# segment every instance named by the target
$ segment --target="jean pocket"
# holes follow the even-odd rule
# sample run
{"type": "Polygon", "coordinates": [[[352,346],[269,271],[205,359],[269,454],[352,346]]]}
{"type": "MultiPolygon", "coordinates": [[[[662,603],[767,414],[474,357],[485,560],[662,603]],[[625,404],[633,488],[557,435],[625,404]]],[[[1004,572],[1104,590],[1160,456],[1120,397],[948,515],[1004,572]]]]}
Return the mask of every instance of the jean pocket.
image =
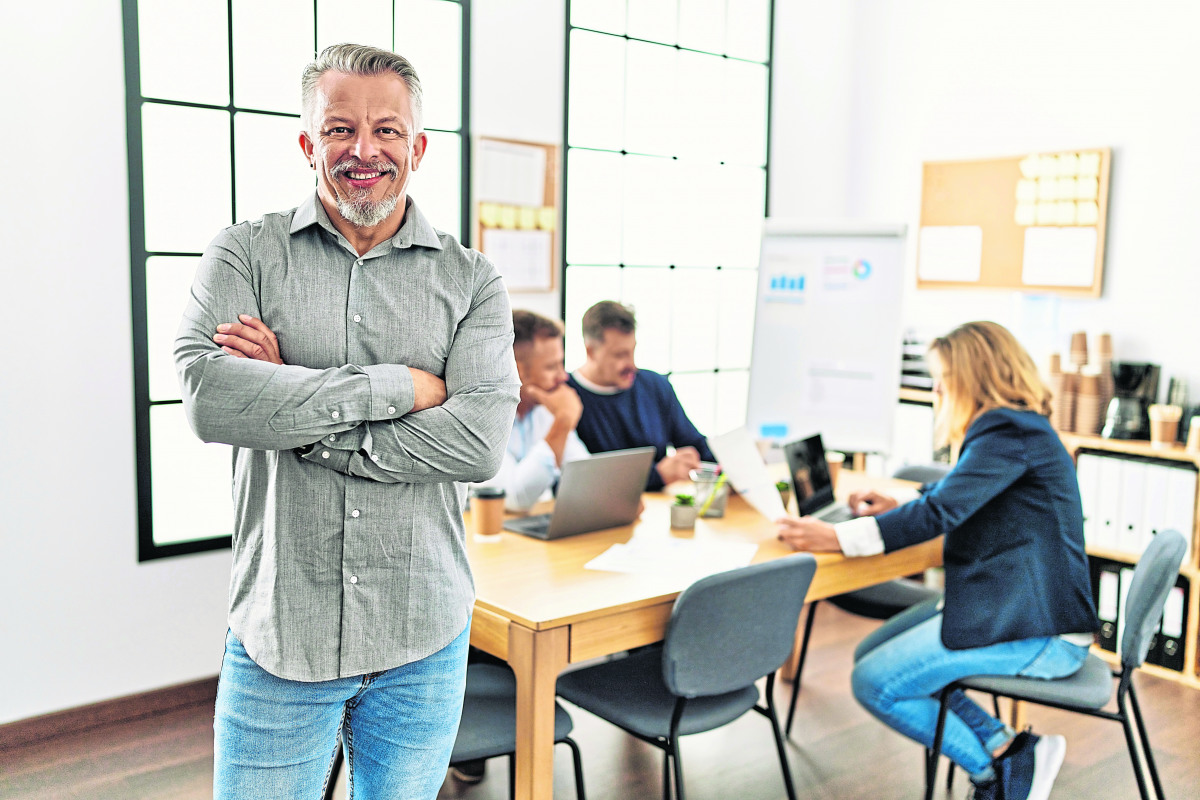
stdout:
{"type": "Polygon", "coordinates": [[[1087,656],[1088,648],[1067,642],[1057,637],[1051,637],[1032,660],[1017,674],[1022,677],[1053,679],[1067,677],[1075,673],[1082,665],[1087,656]]]}

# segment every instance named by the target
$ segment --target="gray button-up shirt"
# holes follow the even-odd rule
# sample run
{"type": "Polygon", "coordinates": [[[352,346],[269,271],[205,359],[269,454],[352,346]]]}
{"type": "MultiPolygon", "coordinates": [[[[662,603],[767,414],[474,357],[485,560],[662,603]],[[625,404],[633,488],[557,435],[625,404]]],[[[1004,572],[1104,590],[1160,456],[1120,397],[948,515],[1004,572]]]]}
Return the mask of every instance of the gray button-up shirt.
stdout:
{"type": "Polygon", "coordinates": [[[512,351],[511,311],[502,279],[487,259],[433,228],[410,199],[401,230],[361,258],[336,230],[314,193],[297,208],[223,230],[204,252],[176,343],[175,357],[188,421],[201,440],[233,444],[234,537],[229,624],[255,662],[276,676],[312,682],[379,671],[421,659],[449,644],[468,624],[474,589],[465,553],[462,482],[487,480],[498,470],[513,421],[519,386],[512,351]],[[284,366],[229,356],[211,340],[217,325],[245,313],[260,318],[277,334],[284,366]],[[449,398],[443,405],[415,413],[411,365],[444,378],[449,398]]]}

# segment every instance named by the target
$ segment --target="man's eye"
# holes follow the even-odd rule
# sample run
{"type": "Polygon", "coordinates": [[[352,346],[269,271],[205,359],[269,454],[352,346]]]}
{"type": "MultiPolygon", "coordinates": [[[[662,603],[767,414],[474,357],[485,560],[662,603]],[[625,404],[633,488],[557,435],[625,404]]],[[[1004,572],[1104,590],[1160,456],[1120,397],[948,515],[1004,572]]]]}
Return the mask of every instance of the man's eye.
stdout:
{"type": "Polygon", "coordinates": [[[380,136],[387,138],[397,138],[401,136],[401,133],[396,129],[388,127],[380,128],[377,131],[380,136]]]}
{"type": "Polygon", "coordinates": [[[352,132],[348,127],[342,126],[336,126],[326,130],[326,136],[343,137],[348,135],[352,132]]]}

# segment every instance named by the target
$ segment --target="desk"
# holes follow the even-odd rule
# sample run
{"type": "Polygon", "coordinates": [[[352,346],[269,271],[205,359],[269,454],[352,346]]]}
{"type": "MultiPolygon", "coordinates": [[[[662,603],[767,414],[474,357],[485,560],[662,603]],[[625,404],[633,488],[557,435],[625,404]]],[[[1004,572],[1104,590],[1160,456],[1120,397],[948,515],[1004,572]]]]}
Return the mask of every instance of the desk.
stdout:
{"type": "MultiPolygon", "coordinates": [[[[661,641],[676,597],[684,588],[683,579],[667,574],[623,574],[586,570],[583,565],[616,543],[629,541],[631,537],[724,537],[758,544],[755,563],[789,555],[792,550],[775,539],[774,525],[749,507],[740,497],[731,497],[724,518],[698,519],[695,531],[672,531],[669,526],[670,495],[645,495],[646,509],[635,525],[545,542],[505,532],[498,541],[479,543],[468,533],[468,552],[475,578],[477,595],[470,637],[471,644],[508,662],[517,676],[517,707],[516,799],[539,800],[552,797],[555,686],[558,674],[570,664],[661,641]]],[[[942,541],[938,539],[891,554],[850,560],[838,554],[817,554],[818,568],[807,596],[810,602],[941,565],[942,541]]],[[[867,478],[848,471],[841,471],[839,493],[867,487],[913,486],[906,482],[867,478]]]]}

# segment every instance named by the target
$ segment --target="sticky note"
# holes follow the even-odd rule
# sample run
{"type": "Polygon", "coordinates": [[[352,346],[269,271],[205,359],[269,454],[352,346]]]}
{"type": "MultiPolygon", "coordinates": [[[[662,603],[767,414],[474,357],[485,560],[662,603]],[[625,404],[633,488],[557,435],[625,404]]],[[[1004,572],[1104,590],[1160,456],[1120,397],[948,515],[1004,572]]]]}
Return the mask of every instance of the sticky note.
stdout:
{"type": "Polygon", "coordinates": [[[1087,177],[1098,177],[1100,172],[1100,166],[1101,154],[1097,152],[1085,152],[1079,154],[1079,175],[1087,177]]]}
{"type": "Polygon", "coordinates": [[[485,227],[495,228],[499,226],[500,216],[500,208],[497,204],[491,203],[481,203],[479,210],[481,224],[485,227]]]}
{"type": "Polygon", "coordinates": [[[1015,224],[1019,226],[1031,226],[1036,224],[1036,217],[1037,207],[1035,203],[1019,203],[1016,207],[1014,218],[1015,224]]]}
{"type": "Polygon", "coordinates": [[[1075,153],[1063,153],[1058,156],[1058,173],[1060,177],[1073,176],[1077,175],[1079,170],[1079,156],[1075,153]]]}
{"type": "Polygon", "coordinates": [[[1081,177],[1076,180],[1076,189],[1075,198],[1078,200],[1096,200],[1098,196],[1098,179],[1091,177],[1081,177]]]}
{"type": "Polygon", "coordinates": [[[1037,212],[1036,217],[1038,226],[1052,226],[1057,224],[1058,214],[1057,202],[1049,201],[1044,201],[1037,204],[1037,212]]]}
{"type": "Polygon", "coordinates": [[[556,227],[556,209],[553,207],[543,207],[538,210],[537,219],[537,227],[543,230],[553,231],[556,227]]]}
{"type": "Polygon", "coordinates": [[[1020,203],[1028,203],[1037,201],[1038,191],[1038,183],[1036,180],[1022,179],[1017,181],[1016,192],[1016,200],[1020,203]]]}
{"type": "Polygon", "coordinates": [[[1041,201],[1052,201],[1058,199],[1058,183],[1057,178],[1043,176],[1038,181],[1038,199],[1041,201]]]}
{"type": "Polygon", "coordinates": [[[1022,176],[1026,179],[1035,179],[1040,177],[1041,171],[1040,158],[1036,155],[1030,155],[1020,161],[1019,166],[1022,176]]]}
{"type": "Polygon", "coordinates": [[[1069,200],[1060,200],[1057,204],[1057,225],[1074,225],[1076,222],[1076,206],[1074,202],[1069,200]]]}
{"type": "Polygon", "coordinates": [[[1095,225],[1098,221],[1098,207],[1096,202],[1092,201],[1081,201],[1076,204],[1076,220],[1078,225],[1095,225]]]}
{"type": "Polygon", "coordinates": [[[517,212],[517,227],[522,230],[533,230],[536,226],[536,217],[537,209],[530,207],[520,207],[517,212]]]}
{"type": "Polygon", "coordinates": [[[506,205],[500,206],[499,221],[499,227],[506,229],[515,229],[517,225],[517,207],[513,206],[506,205]]]}

